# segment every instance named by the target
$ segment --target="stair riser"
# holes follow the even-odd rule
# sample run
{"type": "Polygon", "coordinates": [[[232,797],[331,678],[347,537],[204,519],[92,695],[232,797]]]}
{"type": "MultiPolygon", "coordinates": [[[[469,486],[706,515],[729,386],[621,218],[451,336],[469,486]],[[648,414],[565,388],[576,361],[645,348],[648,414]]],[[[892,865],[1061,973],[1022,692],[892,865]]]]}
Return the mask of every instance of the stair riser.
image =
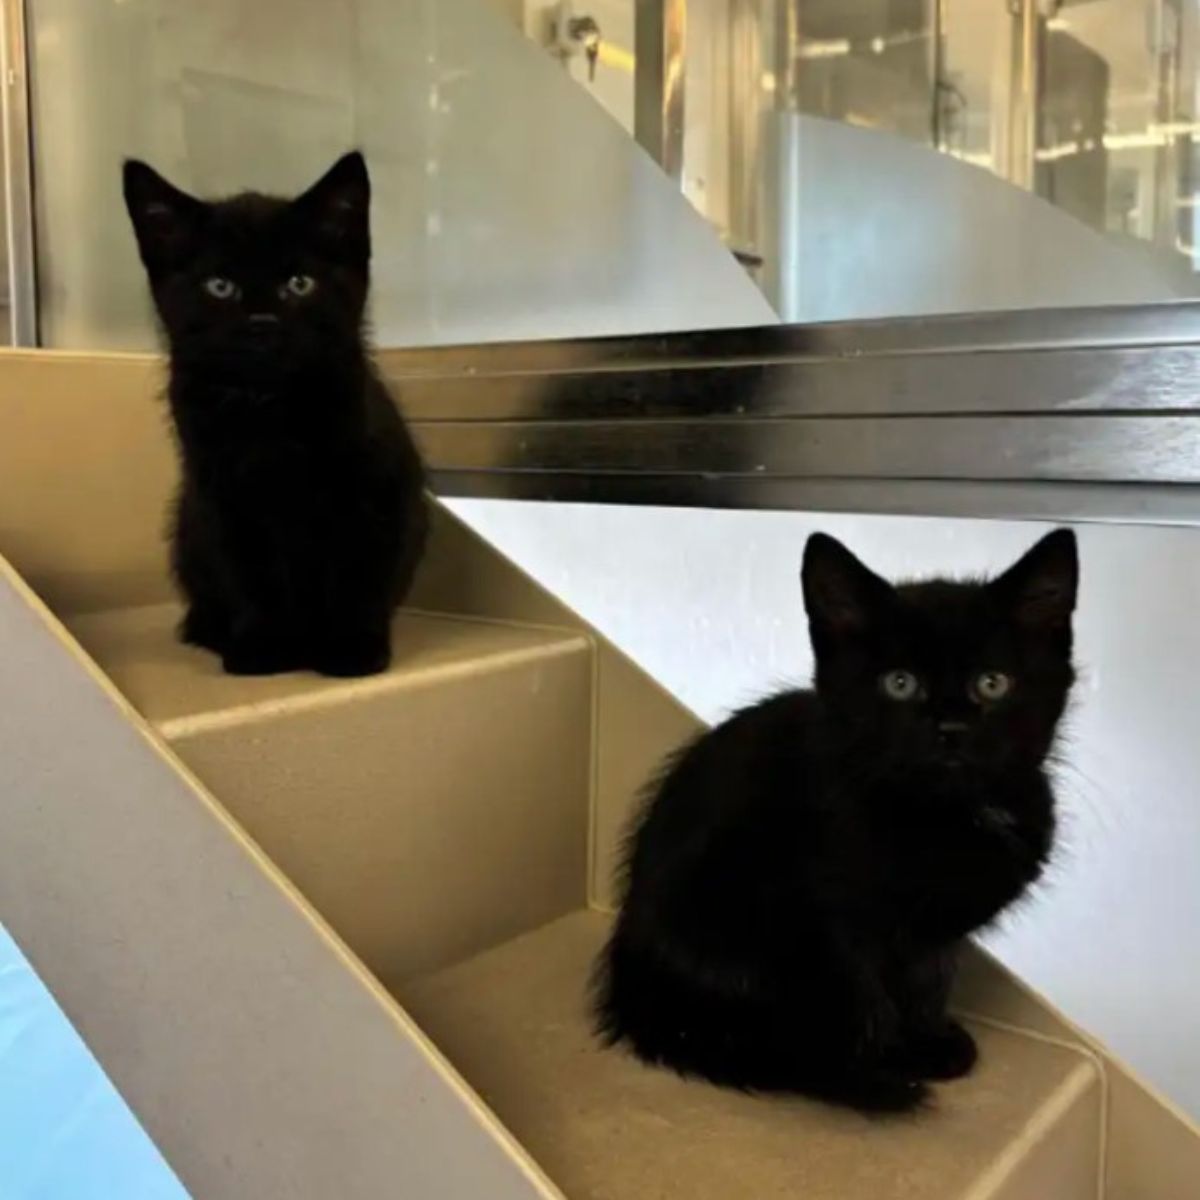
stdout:
{"type": "Polygon", "coordinates": [[[423,1038],[348,955],[215,802],[195,785],[70,642],[0,560],[0,917],[195,1200],[373,1200],[385,1196],[547,1200],[555,1194],[428,1048],[423,1038]]]}
{"type": "Polygon", "coordinates": [[[232,724],[169,737],[173,747],[385,985],[447,963],[562,915],[584,902],[586,880],[591,693],[590,648],[581,641],[528,654],[515,663],[479,668],[313,708],[262,715],[252,710],[232,724]]]}

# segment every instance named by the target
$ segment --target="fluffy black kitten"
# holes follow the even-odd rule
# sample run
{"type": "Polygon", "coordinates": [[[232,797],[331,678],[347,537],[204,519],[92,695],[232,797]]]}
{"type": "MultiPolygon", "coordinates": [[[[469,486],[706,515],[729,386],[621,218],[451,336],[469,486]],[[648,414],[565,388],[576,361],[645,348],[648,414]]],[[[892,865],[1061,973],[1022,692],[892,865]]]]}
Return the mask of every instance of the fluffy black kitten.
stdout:
{"type": "Polygon", "coordinates": [[[1043,768],[1073,681],[1071,622],[1077,587],[1075,535],[1062,529],[1047,536],[1007,572],[989,583],[933,581],[891,586],[829,536],[814,534],[806,547],[802,576],[816,663],[815,691],[788,691],[741,711],[688,746],[667,768],[630,835],[622,909],[595,978],[599,1029],[609,1042],[626,1041],[641,1059],[744,1089],[803,1093],[867,1110],[900,1111],[921,1103],[929,1080],[954,1078],[971,1070],[977,1053],[969,1033],[946,1014],[948,993],[961,940],[992,920],[1038,878],[1050,852],[1054,825],[1052,791],[1043,768]]]}
{"type": "Polygon", "coordinates": [[[129,160],[124,167],[124,195],[170,351],[169,401],[182,452],[183,475],[173,545],[174,570],[189,603],[181,637],[220,654],[229,673],[262,674],[308,668],[330,675],[354,676],[383,671],[390,659],[390,618],[408,589],[423,547],[426,525],[421,462],[401,418],[369,361],[362,330],[369,280],[369,177],[361,154],[351,152],[294,201],[250,193],[206,203],[175,188],[144,163],[129,160]]]}

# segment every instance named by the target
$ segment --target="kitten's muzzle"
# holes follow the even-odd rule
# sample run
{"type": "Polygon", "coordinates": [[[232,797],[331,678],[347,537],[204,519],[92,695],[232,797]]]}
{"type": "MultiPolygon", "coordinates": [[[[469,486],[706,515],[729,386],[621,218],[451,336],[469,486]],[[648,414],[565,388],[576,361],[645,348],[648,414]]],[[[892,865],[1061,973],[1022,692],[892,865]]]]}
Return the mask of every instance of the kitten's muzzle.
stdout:
{"type": "Polygon", "coordinates": [[[966,721],[946,719],[938,722],[936,727],[939,751],[942,761],[948,765],[959,765],[963,760],[963,752],[964,743],[970,731],[970,726],[966,721]]]}
{"type": "Polygon", "coordinates": [[[967,721],[947,719],[937,722],[937,731],[940,740],[947,741],[960,740],[971,729],[967,721]]]}

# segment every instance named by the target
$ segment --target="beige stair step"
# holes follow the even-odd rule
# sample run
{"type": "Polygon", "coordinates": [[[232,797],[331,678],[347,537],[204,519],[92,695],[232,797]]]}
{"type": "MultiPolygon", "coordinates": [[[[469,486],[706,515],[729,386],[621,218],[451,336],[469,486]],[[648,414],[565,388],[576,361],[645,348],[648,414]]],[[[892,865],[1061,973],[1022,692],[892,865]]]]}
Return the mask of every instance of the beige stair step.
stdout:
{"type": "Polygon", "coordinates": [[[560,916],[585,903],[591,750],[592,653],[590,640],[578,633],[404,611],[395,621],[393,667],[385,674],[360,680],[330,680],[306,672],[257,679],[227,676],[214,655],[179,644],[174,633],[181,611],[173,604],[72,617],[68,627],[120,689],[385,984],[443,965],[560,916]]]}
{"type": "Polygon", "coordinates": [[[1101,1092],[1099,1070],[1091,1057],[1074,1049],[982,1024],[972,1026],[981,1046],[981,1065],[969,1079],[939,1087],[933,1110],[895,1120],[871,1119],[803,1100],[752,1097],[682,1080],[667,1071],[646,1069],[623,1052],[600,1049],[591,1035],[585,999],[588,971],[608,929],[609,917],[583,910],[468,961],[400,988],[401,1001],[571,1200],[1000,1200],[1093,1200],[1097,1194],[1101,1092]]]}
{"type": "MultiPolygon", "coordinates": [[[[1200,1132],[1102,1050],[1109,1136],[1101,1145],[1097,1073],[1086,1055],[984,1025],[984,1061],[973,1079],[940,1090],[938,1111],[902,1123],[877,1123],[810,1104],[734,1096],[646,1069],[590,1043],[582,996],[587,970],[604,934],[604,919],[584,914],[590,821],[592,894],[603,907],[619,832],[653,764],[701,726],[577,617],[434,502],[430,550],[413,596],[422,609],[480,617],[475,622],[407,612],[396,621],[396,667],[379,679],[343,682],[304,676],[231,681],[210,656],[176,645],[174,607],[130,608],[170,597],[161,526],[178,470],[161,404],[161,364],[136,356],[0,353],[0,549],[24,578],[0,561],[0,914],[196,1200],[377,1200],[549,1200],[560,1195],[526,1152],[532,1150],[573,1200],[843,1200],[1196,1200],[1200,1132]],[[418,1014],[518,1135],[517,1141],[431,1047],[409,1016],[344,951],[300,892],[418,1014]],[[57,614],[93,613],[68,622],[125,695],[98,678],[26,584],[57,614]],[[158,727],[152,737],[125,698],[158,727]]],[[[979,958],[966,997],[971,1008],[1057,1038],[1084,1041],[1044,1000],[979,958]]]]}
{"type": "Polygon", "coordinates": [[[464,671],[486,669],[580,650],[585,641],[569,631],[548,630],[407,611],[398,614],[393,625],[393,664],[386,674],[356,680],[329,679],[305,671],[264,677],[238,677],[225,674],[215,654],[179,643],[175,633],[183,612],[179,605],[168,603],[67,617],[68,628],[136,708],[169,737],[185,736],[196,728],[253,717],[256,709],[264,712],[351,701],[373,693],[417,686],[464,671]]]}

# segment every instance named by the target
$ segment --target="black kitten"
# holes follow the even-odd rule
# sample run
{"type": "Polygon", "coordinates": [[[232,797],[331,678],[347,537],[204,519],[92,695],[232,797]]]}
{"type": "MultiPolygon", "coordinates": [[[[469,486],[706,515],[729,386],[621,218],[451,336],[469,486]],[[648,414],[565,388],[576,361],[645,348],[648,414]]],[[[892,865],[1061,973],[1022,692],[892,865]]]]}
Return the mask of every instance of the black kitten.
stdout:
{"type": "Polygon", "coordinates": [[[935,581],[891,586],[829,536],[813,535],[804,554],[803,585],[816,661],[815,691],[788,691],[743,710],[691,744],[668,767],[630,836],[621,914],[595,974],[599,1029],[609,1042],[626,1041],[641,1059],[742,1089],[804,1093],[870,1111],[904,1110],[921,1103],[928,1081],[967,1074],[977,1057],[973,1039],[947,1012],[948,993],[961,941],[1011,904],[1038,878],[1050,852],[1054,825],[1052,791],[1043,768],[1073,680],[1071,619],[1078,585],[1074,534],[1062,529],[1047,536],[1006,573],[988,584],[935,581]]]}
{"type": "Polygon", "coordinates": [[[174,570],[190,605],[180,634],[185,641],[218,652],[230,673],[261,674],[308,668],[330,675],[353,676],[383,671],[390,659],[390,618],[410,585],[424,542],[426,523],[421,462],[401,418],[370,363],[362,332],[369,281],[369,178],[361,154],[346,154],[310,189],[292,201],[250,193],[207,203],[178,190],[141,161],[125,162],[124,195],[170,349],[170,405],[181,447],[183,471],[173,549],[174,570]]]}

